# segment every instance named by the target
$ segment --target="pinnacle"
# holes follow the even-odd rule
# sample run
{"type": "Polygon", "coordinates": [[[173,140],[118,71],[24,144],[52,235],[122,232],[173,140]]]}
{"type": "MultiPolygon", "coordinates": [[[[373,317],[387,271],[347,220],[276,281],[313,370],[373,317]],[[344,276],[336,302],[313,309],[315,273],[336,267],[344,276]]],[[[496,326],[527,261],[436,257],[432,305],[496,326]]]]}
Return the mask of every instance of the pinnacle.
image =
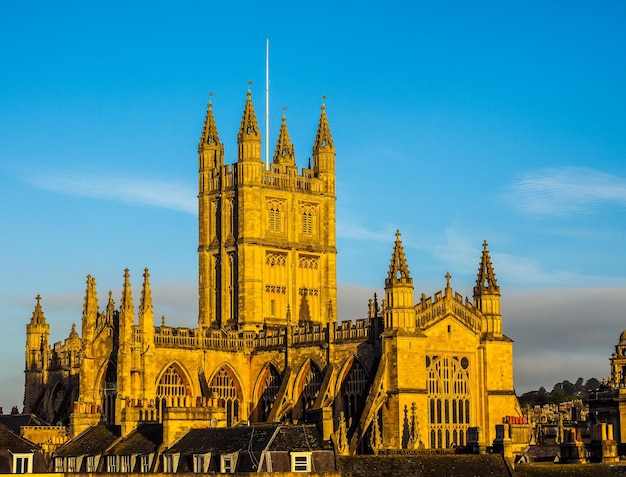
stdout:
{"type": "Polygon", "coordinates": [[[409,269],[406,260],[401,239],[400,231],[396,230],[396,239],[390,263],[387,281],[390,283],[397,280],[410,281],[411,279],[409,269]]]}
{"type": "Polygon", "coordinates": [[[321,150],[330,149],[334,149],[334,144],[328,121],[326,114],[326,107],[322,103],[320,119],[318,125],[315,141],[313,148],[314,154],[321,150]]]}
{"type": "Polygon", "coordinates": [[[36,297],[36,304],[32,316],[31,320],[31,324],[46,324],[46,321],[41,304],[41,299],[42,297],[38,294],[36,297]]]}
{"type": "Polygon", "coordinates": [[[483,243],[483,250],[478,270],[476,285],[475,290],[475,294],[478,292],[490,290],[490,291],[499,292],[499,289],[490,256],[486,239],[483,243]]]}
{"type": "Polygon", "coordinates": [[[282,121],[276,148],[274,155],[273,162],[278,164],[283,163],[290,165],[295,165],[295,156],[294,147],[291,142],[286,122],[286,118],[283,114],[282,121]]]}
{"type": "Polygon", "coordinates": [[[210,100],[208,103],[206,116],[200,140],[200,145],[210,145],[215,146],[220,144],[218,132],[213,112],[212,102],[210,100]]]}
{"type": "Polygon", "coordinates": [[[247,97],[242,118],[238,136],[238,143],[245,139],[252,138],[250,139],[260,140],[260,135],[259,128],[255,113],[250,90],[248,90],[247,97]]]}

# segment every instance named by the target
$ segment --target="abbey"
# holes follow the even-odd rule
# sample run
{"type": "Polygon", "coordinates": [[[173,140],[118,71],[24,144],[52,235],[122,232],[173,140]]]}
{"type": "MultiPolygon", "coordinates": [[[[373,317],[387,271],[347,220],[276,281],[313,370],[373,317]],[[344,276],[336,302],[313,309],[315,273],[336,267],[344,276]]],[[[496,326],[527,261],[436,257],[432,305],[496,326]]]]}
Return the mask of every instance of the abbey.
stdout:
{"type": "Polygon", "coordinates": [[[261,137],[250,92],[248,92],[237,140],[237,162],[227,164],[210,102],[198,148],[199,185],[198,318],[197,328],[176,328],[155,322],[149,272],[145,269],[140,292],[134,299],[129,270],[124,271],[122,295],[116,305],[111,294],[101,307],[94,277],[87,277],[80,336],[73,327],[66,341],[50,345],[48,327],[39,295],[26,334],[26,355],[24,413],[34,413],[48,422],[68,424],[72,437],[100,423],[120,425],[122,437],[144,423],[162,423],[166,446],[193,428],[229,427],[244,423],[316,423],[327,441],[331,439],[341,453],[363,453],[385,449],[421,448],[436,449],[469,444],[490,445],[504,416],[521,415],[513,384],[512,340],[502,334],[501,297],[486,241],[481,255],[472,301],[453,291],[448,274],[444,288],[428,298],[424,293],[415,301],[413,284],[399,231],[390,243],[391,257],[382,300],[372,296],[366,316],[352,321],[337,321],[335,148],[324,105],[321,110],[309,165],[299,170],[284,116],[270,167],[261,160],[261,137]]]}

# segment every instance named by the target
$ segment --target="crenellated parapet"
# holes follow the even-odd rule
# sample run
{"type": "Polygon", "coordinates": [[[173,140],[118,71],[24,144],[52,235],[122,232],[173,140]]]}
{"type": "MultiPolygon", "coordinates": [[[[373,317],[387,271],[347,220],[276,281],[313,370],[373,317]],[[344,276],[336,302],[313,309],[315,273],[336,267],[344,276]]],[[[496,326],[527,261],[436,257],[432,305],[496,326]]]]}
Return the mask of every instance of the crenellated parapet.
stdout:
{"type": "MultiPolygon", "coordinates": [[[[157,348],[198,349],[206,349],[228,351],[259,350],[280,348],[285,346],[287,333],[291,336],[290,345],[297,346],[321,345],[329,342],[336,343],[363,341],[371,338],[371,320],[367,318],[354,321],[342,321],[341,324],[335,323],[324,325],[317,323],[306,323],[290,327],[282,326],[267,326],[257,332],[207,328],[201,331],[197,329],[168,327],[163,325],[154,329],[154,343],[157,348]]],[[[133,341],[140,343],[140,328],[135,326],[133,330],[133,341]]]]}
{"type": "Polygon", "coordinates": [[[458,293],[444,293],[440,291],[431,297],[422,296],[419,303],[415,306],[417,327],[422,330],[441,320],[450,315],[454,315],[470,329],[477,333],[483,332],[482,318],[482,314],[469,299],[463,300],[463,296],[458,293]]]}

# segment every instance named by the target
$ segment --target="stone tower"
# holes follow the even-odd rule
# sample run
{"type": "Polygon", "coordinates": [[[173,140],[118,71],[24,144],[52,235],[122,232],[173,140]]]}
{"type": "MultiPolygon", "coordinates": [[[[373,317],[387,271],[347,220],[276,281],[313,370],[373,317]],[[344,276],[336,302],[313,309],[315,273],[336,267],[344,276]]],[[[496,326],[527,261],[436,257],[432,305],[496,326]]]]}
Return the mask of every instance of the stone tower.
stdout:
{"type": "Polygon", "coordinates": [[[25,386],[24,406],[25,412],[29,412],[34,409],[36,402],[45,386],[47,382],[48,364],[50,357],[50,349],[48,344],[50,332],[49,325],[46,321],[41,305],[41,298],[38,294],[36,298],[36,304],[30,322],[26,326],[25,386]]]}
{"type": "Polygon", "coordinates": [[[261,158],[261,137],[250,92],[248,92],[238,135],[238,158],[236,164],[224,165],[224,145],[220,142],[211,102],[208,108],[199,146],[199,326],[254,330],[263,325],[285,325],[288,308],[296,321],[325,324],[336,320],[335,166],[335,148],[323,105],[313,148],[313,164],[299,171],[295,163],[294,149],[283,117],[273,161],[268,170],[261,158]]]}

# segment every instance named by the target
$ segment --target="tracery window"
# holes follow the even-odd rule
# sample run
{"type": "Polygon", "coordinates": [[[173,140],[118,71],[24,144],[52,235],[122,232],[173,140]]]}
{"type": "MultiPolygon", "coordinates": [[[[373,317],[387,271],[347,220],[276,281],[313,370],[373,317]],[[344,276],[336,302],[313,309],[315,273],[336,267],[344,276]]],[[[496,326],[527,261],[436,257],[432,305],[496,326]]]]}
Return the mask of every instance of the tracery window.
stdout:
{"type": "Polygon", "coordinates": [[[260,408],[260,416],[259,414],[260,421],[266,421],[268,418],[281,385],[281,378],[276,368],[271,364],[265,371],[264,381],[261,388],[262,390],[259,404],[260,408]]]}
{"type": "Polygon", "coordinates": [[[226,408],[227,426],[231,426],[235,424],[239,421],[239,410],[241,401],[238,390],[239,387],[232,373],[223,365],[212,379],[210,386],[210,395],[217,394],[219,404],[226,408]]]}
{"type": "Polygon", "coordinates": [[[301,255],[299,258],[299,268],[308,269],[318,269],[318,264],[319,260],[318,257],[314,256],[305,255],[301,255]]]}
{"type": "Polygon", "coordinates": [[[343,410],[347,425],[350,426],[354,417],[360,415],[361,410],[363,403],[364,395],[368,382],[368,376],[366,370],[359,360],[353,359],[350,370],[347,375],[341,386],[341,395],[343,399],[343,410]]]}
{"type": "Polygon", "coordinates": [[[161,413],[164,406],[174,406],[178,407],[185,405],[185,397],[186,397],[191,395],[188,383],[179,370],[175,365],[170,365],[161,377],[157,386],[157,406],[161,413]]]}
{"type": "Polygon", "coordinates": [[[286,264],[286,255],[282,253],[271,252],[267,252],[266,257],[266,264],[272,266],[270,267],[279,266],[283,266],[283,268],[286,264]]]}
{"type": "Polygon", "coordinates": [[[465,445],[466,434],[471,422],[470,410],[471,406],[469,359],[464,357],[444,355],[444,356],[426,356],[429,426],[429,438],[430,448],[447,448],[453,445],[465,445]]]}
{"type": "Polygon", "coordinates": [[[305,376],[300,399],[303,411],[312,407],[319,393],[323,379],[323,374],[317,365],[312,360],[308,372],[305,376]]]}

